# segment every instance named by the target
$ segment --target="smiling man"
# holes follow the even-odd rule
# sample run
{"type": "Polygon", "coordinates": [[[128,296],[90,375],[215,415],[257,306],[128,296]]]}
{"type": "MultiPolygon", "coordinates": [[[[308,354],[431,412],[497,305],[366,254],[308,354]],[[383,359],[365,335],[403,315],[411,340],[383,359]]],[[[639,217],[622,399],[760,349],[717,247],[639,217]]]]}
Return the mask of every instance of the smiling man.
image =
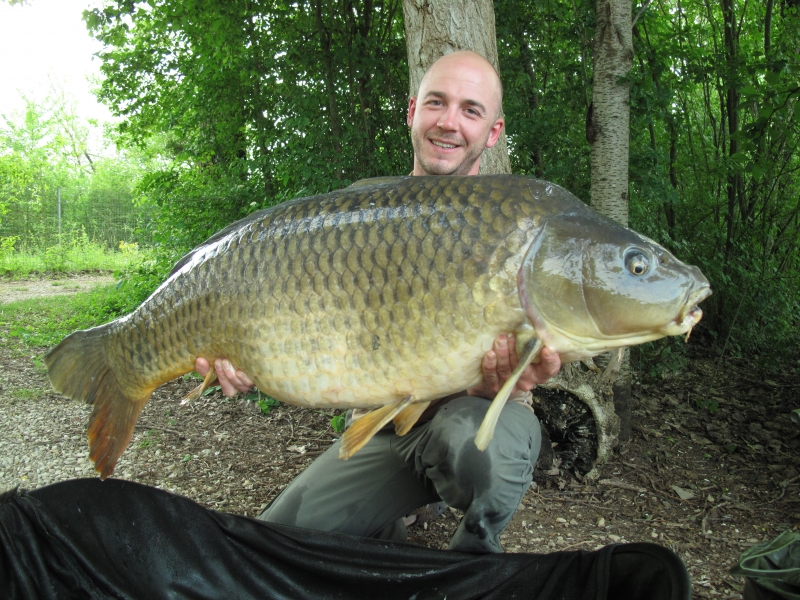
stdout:
{"type": "Polygon", "coordinates": [[[476,53],[463,51],[444,56],[433,64],[422,79],[417,96],[410,99],[407,118],[414,150],[414,175],[477,175],[483,150],[495,146],[504,125],[504,120],[501,116],[502,88],[499,77],[490,63],[476,53]]]}
{"type": "MultiPolygon", "coordinates": [[[[519,362],[514,336],[500,335],[482,361],[483,381],[471,388],[432,402],[413,429],[401,438],[390,426],[377,433],[361,450],[345,462],[338,458],[340,442],[334,443],[273,500],[258,518],[269,522],[382,539],[406,540],[408,525],[421,523],[423,516],[434,517],[448,505],[463,510],[465,514],[449,543],[449,549],[477,553],[502,552],[499,536],[515,512],[531,481],[541,442],[540,425],[530,405],[530,388],[551,378],[561,368],[560,356],[545,347],[539,363],[526,367],[498,421],[495,436],[485,452],[478,451],[473,440],[492,399],[519,362]]],[[[495,145],[505,123],[501,116],[502,86],[494,67],[478,54],[462,50],[438,59],[424,75],[417,96],[410,98],[407,119],[414,149],[413,175],[478,175],[482,151],[495,145]]],[[[216,359],[215,367],[223,392],[229,396],[252,387],[253,381],[226,359],[216,359]]],[[[195,367],[203,377],[209,370],[209,362],[199,357],[195,367]]],[[[364,411],[354,410],[347,415],[350,423],[364,411]]]]}

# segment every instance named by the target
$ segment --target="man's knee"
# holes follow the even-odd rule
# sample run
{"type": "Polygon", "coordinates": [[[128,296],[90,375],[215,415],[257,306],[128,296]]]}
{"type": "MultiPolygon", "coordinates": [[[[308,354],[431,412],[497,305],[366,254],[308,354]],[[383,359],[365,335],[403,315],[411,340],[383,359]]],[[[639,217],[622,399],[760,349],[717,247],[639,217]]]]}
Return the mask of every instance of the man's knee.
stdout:
{"type": "MultiPolygon", "coordinates": [[[[467,396],[451,401],[438,411],[431,423],[431,428],[435,430],[440,442],[452,448],[471,449],[462,442],[469,440],[474,448],[474,438],[491,403],[488,399],[467,396]]],[[[523,447],[529,449],[535,463],[541,441],[541,433],[538,419],[530,408],[515,402],[508,402],[501,412],[492,441],[486,450],[506,452],[510,450],[516,455],[523,447]]]]}
{"type": "Polygon", "coordinates": [[[538,456],[541,439],[538,421],[532,411],[513,402],[504,407],[492,440],[485,451],[479,451],[473,440],[490,404],[487,399],[464,397],[450,402],[440,410],[431,422],[424,442],[417,447],[416,457],[417,469],[433,482],[440,496],[452,506],[460,508],[479,496],[495,492],[502,496],[497,487],[510,487],[509,493],[515,494],[530,483],[534,465],[538,456]]]}

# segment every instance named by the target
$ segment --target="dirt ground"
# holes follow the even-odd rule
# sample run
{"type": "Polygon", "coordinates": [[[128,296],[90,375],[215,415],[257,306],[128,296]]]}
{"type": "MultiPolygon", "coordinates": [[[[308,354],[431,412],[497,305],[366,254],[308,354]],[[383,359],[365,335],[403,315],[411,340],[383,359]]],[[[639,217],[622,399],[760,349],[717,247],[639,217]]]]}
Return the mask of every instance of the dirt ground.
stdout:
{"type": "MultiPolygon", "coordinates": [[[[700,344],[694,344],[687,373],[635,383],[633,391],[633,435],[600,470],[600,479],[591,485],[555,464],[538,465],[536,479],[502,538],[507,552],[545,552],[568,549],[595,549],[609,543],[647,541],[669,546],[681,556],[691,574],[694,598],[740,598],[744,581],[727,573],[744,549],[800,526],[800,427],[790,420],[790,410],[800,406],[800,383],[786,376],[758,377],[747,360],[720,363],[700,344]]],[[[122,457],[115,475],[182,494],[209,508],[249,516],[254,516],[335,439],[329,420],[337,413],[279,405],[264,413],[253,400],[227,399],[216,392],[184,406],[179,401],[197,382],[179,379],[158,390],[140,416],[131,445],[122,457]]],[[[50,422],[51,431],[15,433],[22,454],[44,447],[53,463],[40,469],[21,460],[7,466],[0,482],[29,488],[90,472],[85,459],[64,458],[69,468],[60,472],[58,463],[71,447],[82,453],[89,408],[67,401],[49,390],[44,372],[30,356],[41,356],[47,349],[23,348],[0,327],[0,363],[4,365],[0,381],[0,423],[5,423],[3,411],[13,410],[34,422],[50,422]],[[41,421],[34,421],[37,412],[45,415],[41,421]]],[[[424,528],[412,528],[409,541],[443,549],[459,522],[461,511],[451,509],[424,528]]]]}
{"type": "Polygon", "coordinates": [[[69,294],[74,294],[80,291],[85,291],[99,285],[106,285],[114,282],[114,278],[109,275],[67,275],[57,279],[46,279],[34,278],[14,281],[0,280],[0,304],[22,300],[30,298],[69,294]]]}

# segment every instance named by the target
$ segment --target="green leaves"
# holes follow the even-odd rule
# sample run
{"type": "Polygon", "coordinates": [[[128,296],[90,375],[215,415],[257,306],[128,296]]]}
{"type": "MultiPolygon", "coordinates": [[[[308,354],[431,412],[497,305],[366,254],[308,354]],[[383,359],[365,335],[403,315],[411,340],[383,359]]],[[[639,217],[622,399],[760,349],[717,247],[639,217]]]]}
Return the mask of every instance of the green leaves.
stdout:
{"type": "Polygon", "coordinates": [[[343,412],[335,416],[330,420],[330,424],[333,429],[335,433],[339,434],[344,432],[346,423],[346,412],[343,412]]]}

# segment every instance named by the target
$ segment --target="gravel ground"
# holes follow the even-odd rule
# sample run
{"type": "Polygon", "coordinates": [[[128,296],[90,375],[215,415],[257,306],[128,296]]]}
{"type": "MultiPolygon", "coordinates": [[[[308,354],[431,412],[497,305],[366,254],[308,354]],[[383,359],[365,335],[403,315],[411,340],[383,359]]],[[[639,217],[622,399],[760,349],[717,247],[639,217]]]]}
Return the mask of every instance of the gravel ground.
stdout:
{"type": "MultiPolygon", "coordinates": [[[[594,549],[613,542],[651,541],[670,547],[682,557],[692,577],[694,598],[740,598],[743,582],[727,573],[745,548],[773,538],[783,530],[800,530],[800,429],[791,422],[788,412],[797,405],[799,384],[789,370],[769,378],[756,377],[747,361],[721,366],[698,345],[686,371],[661,380],[640,382],[634,388],[634,435],[600,470],[600,480],[590,483],[561,465],[557,446],[553,463],[538,465],[536,480],[502,537],[507,552],[543,552],[567,549],[594,549]]],[[[317,411],[282,405],[264,414],[252,400],[229,400],[214,392],[184,406],[179,401],[198,382],[179,379],[157,390],[139,418],[131,444],[120,459],[114,477],[126,478],[184,495],[209,508],[253,517],[332,442],[335,435],[329,423],[335,411],[317,411]]],[[[39,358],[48,349],[27,347],[0,329],[0,491],[18,486],[29,489],[76,477],[94,477],[84,436],[90,407],[63,399],[51,391],[39,358]]],[[[409,541],[435,548],[445,548],[462,515],[452,508],[426,527],[411,529],[409,541]]]]}

